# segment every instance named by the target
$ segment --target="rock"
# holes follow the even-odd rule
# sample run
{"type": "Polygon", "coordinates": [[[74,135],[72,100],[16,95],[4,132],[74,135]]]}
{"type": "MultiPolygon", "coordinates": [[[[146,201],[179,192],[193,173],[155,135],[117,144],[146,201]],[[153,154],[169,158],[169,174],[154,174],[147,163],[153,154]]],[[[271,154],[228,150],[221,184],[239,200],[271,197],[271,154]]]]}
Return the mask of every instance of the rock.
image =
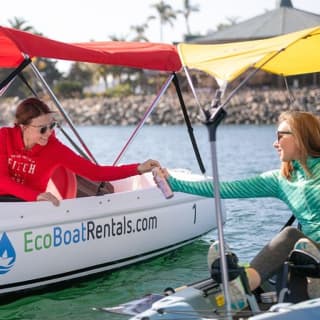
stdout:
{"type": "MultiPolygon", "coordinates": [[[[224,121],[225,124],[273,124],[277,122],[278,116],[281,112],[289,109],[302,110],[320,113],[320,89],[314,88],[306,87],[304,88],[291,90],[295,100],[291,102],[292,98],[285,92],[278,89],[265,89],[265,88],[241,90],[233,97],[225,108],[227,112],[227,116],[224,121]]],[[[66,99],[59,101],[69,115],[75,125],[81,124],[86,125],[136,125],[143,117],[144,113],[148,108],[155,97],[153,96],[144,95],[140,96],[135,96],[116,98],[95,97],[80,99],[66,99]]],[[[180,107],[178,98],[171,93],[162,97],[157,107],[154,109],[146,123],[151,125],[154,124],[169,124],[171,125],[184,123],[183,115],[180,107]]],[[[1,115],[0,125],[13,124],[15,108],[19,101],[19,98],[3,98],[0,108],[1,115]]],[[[196,124],[200,123],[201,115],[199,108],[192,94],[188,93],[183,95],[190,119],[192,124],[196,124]]],[[[210,105],[213,95],[209,97],[207,91],[199,94],[198,99],[200,103],[206,110],[210,110],[210,105]]],[[[63,121],[61,116],[56,116],[58,120],[63,121]]],[[[51,101],[50,106],[54,109],[56,108],[51,101]]]]}

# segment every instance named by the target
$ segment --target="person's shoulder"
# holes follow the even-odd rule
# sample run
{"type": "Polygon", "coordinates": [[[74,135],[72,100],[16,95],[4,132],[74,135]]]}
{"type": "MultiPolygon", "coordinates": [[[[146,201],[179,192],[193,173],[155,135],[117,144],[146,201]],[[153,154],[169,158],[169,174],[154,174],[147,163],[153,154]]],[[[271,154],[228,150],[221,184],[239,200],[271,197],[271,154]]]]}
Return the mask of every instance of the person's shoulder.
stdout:
{"type": "Polygon", "coordinates": [[[47,146],[50,147],[57,149],[63,149],[67,148],[65,144],[58,139],[55,134],[52,134],[49,138],[49,140],[47,146]]]}
{"type": "Polygon", "coordinates": [[[16,128],[15,127],[11,127],[3,126],[5,127],[1,127],[0,130],[1,132],[5,132],[12,131],[16,128]]]}
{"type": "Polygon", "coordinates": [[[55,147],[59,147],[62,144],[56,136],[52,134],[50,137],[49,137],[47,146],[55,147]]]}
{"type": "Polygon", "coordinates": [[[278,169],[272,169],[274,170],[269,170],[262,173],[261,176],[266,178],[268,177],[272,178],[270,177],[279,177],[280,174],[280,170],[278,169]]]}
{"type": "Polygon", "coordinates": [[[17,127],[8,127],[4,126],[6,127],[1,127],[0,130],[0,134],[3,135],[7,136],[10,135],[15,135],[20,129],[17,127]]]}
{"type": "Polygon", "coordinates": [[[320,157],[316,157],[312,158],[308,158],[307,160],[307,164],[308,168],[312,171],[310,172],[318,172],[320,167],[320,157]]]}
{"type": "Polygon", "coordinates": [[[309,158],[311,163],[312,163],[312,162],[317,164],[320,163],[320,157],[313,157],[311,158],[312,157],[308,158],[307,162],[308,160],[309,162],[309,158]]]}

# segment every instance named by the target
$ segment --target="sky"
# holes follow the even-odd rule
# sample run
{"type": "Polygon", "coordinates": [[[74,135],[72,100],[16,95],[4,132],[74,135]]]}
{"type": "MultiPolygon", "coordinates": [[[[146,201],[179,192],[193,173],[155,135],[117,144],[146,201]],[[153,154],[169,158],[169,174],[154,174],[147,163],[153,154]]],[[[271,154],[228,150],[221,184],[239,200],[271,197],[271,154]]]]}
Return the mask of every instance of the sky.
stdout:
{"type": "MultiPolygon", "coordinates": [[[[52,1],[44,0],[10,0],[1,8],[0,19],[0,25],[10,27],[10,22],[16,18],[25,20],[27,25],[31,26],[38,32],[49,38],[60,41],[67,42],[106,41],[110,40],[110,36],[115,36],[119,39],[132,40],[136,34],[131,30],[131,26],[142,25],[150,15],[157,15],[156,10],[151,6],[161,0],[56,0],[52,1]]],[[[190,0],[190,4],[199,6],[199,11],[191,14],[189,21],[191,33],[205,35],[210,31],[215,31],[217,26],[221,23],[227,23],[229,18],[236,18],[240,22],[264,13],[275,8],[278,2],[277,0],[190,0]]],[[[186,25],[183,17],[179,15],[173,26],[167,25],[163,28],[163,43],[183,42],[183,36],[186,32],[186,25]]],[[[320,14],[320,0],[291,0],[294,7],[302,10],[320,14]]],[[[151,42],[161,42],[159,22],[157,19],[150,22],[146,35],[151,42]]],[[[183,9],[183,0],[163,0],[171,5],[174,10],[183,9]]],[[[57,66],[61,72],[68,72],[71,63],[59,60],[57,66]]]]}
{"type": "MultiPolygon", "coordinates": [[[[131,26],[140,25],[145,22],[148,16],[156,15],[156,10],[150,6],[161,0],[91,0],[87,1],[81,0],[57,0],[53,1],[43,0],[10,0],[1,8],[0,25],[5,26],[10,26],[9,21],[16,17],[24,20],[37,31],[52,39],[66,42],[105,41],[110,40],[110,36],[131,40],[135,34],[129,30],[131,26]]],[[[277,0],[190,0],[192,5],[199,5],[200,11],[190,15],[190,28],[192,33],[204,35],[210,30],[215,31],[218,24],[226,22],[228,17],[237,18],[238,22],[254,17],[276,7],[277,0]]],[[[163,42],[181,42],[186,31],[186,26],[182,16],[178,17],[173,27],[166,25],[163,30],[163,42]]],[[[320,0],[291,0],[295,8],[315,13],[320,15],[320,0]]],[[[160,29],[158,20],[154,20],[149,23],[149,28],[146,34],[149,40],[153,42],[160,42],[160,29]]],[[[164,0],[176,10],[183,8],[183,0],[164,0]]]]}

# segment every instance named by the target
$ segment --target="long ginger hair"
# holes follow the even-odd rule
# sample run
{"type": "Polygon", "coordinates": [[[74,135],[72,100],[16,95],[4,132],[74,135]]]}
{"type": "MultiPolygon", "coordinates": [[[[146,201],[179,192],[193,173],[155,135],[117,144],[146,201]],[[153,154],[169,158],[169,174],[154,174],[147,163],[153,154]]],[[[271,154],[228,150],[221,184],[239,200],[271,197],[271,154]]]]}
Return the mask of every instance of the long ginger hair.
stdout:
{"type": "MultiPolygon", "coordinates": [[[[289,125],[291,129],[292,133],[296,140],[297,145],[300,150],[300,160],[301,165],[308,176],[312,175],[307,165],[307,160],[308,156],[315,157],[320,157],[320,119],[316,116],[310,112],[294,111],[287,111],[280,114],[279,119],[279,123],[286,121],[289,125]]],[[[290,180],[293,169],[292,161],[284,161],[281,165],[281,174],[290,180]]]]}

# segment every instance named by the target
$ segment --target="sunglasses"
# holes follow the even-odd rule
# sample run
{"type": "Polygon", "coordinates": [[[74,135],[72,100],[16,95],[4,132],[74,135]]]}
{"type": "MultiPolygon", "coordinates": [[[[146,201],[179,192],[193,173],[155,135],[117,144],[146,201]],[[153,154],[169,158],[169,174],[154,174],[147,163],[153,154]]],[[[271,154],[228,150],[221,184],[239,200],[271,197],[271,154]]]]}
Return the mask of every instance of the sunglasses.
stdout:
{"type": "Polygon", "coordinates": [[[278,143],[285,135],[292,135],[292,132],[288,131],[277,131],[277,139],[278,143]]]}
{"type": "Polygon", "coordinates": [[[43,135],[44,134],[48,131],[46,130],[52,130],[57,126],[57,122],[55,121],[51,122],[50,124],[42,126],[29,125],[29,126],[37,128],[39,128],[39,133],[43,135]]]}

